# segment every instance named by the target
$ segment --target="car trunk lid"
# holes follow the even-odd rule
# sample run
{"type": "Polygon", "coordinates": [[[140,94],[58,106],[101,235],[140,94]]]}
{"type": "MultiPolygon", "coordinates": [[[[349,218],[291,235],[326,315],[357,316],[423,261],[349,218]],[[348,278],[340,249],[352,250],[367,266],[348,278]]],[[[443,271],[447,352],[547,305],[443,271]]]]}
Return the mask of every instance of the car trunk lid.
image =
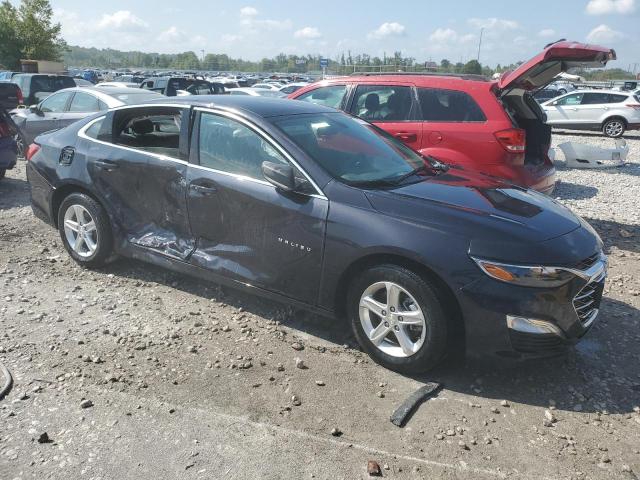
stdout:
{"type": "Polygon", "coordinates": [[[600,68],[605,67],[608,61],[617,59],[615,50],[600,46],[567,41],[560,41],[549,45],[540,53],[514,70],[503,74],[497,82],[497,87],[500,92],[520,88],[529,91],[541,88],[551,82],[559,74],[575,67],[588,68],[600,68]]]}

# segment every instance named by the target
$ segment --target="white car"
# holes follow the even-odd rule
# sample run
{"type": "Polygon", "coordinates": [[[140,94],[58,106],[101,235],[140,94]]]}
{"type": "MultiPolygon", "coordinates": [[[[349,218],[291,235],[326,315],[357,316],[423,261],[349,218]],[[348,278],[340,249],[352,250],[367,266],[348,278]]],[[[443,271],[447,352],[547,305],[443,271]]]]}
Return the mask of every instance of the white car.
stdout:
{"type": "Polygon", "coordinates": [[[295,83],[290,83],[282,87],[278,90],[286,95],[288,95],[308,85],[308,83],[306,82],[297,82],[295,83]]]}
{"type": "Polygon", "coordinates": [[[626,130],[640,129],[640,97],[634,93],[610,90],[583,90],[571,92],[546,102],[541,105],[547,116],[547,124],[553,127],[580,130],[601,130],[605,136],[616,138],[621,137],[626,130]]]}
{"type": "Polygon", "coordinates": [[[140,85],[136,83],[126,82],[102,82],[97,84],[96,83],[95,87],[104,88],[138,88],[141,86],[140,85]]]}
{"type": "Polygon", "coordinates": [[[259,88],[251,87],[238,88],[228,89],[228,93],[231,95],[259,96],[264,97],[281,98],[285,97],[285,94],[279,91],[275,90],[259,88]]]}
{"type": "Polygon", "coordinates": [[[249,88],[264,89],[278,91],[284,86],[284,84],[276,83],[258,83],[249,88]]]}

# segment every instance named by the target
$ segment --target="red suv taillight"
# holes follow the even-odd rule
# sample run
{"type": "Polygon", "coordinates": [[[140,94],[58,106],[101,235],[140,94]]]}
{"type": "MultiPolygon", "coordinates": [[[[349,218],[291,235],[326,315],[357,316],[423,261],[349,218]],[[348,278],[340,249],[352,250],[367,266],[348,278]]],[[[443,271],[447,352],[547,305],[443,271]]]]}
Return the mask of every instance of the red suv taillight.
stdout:
{"type": "Polygon", "coordinates": [[[523,153],[526,148],[526,130],[515,128],[508,129],[499,131],[494,134],[498,141],[504,149],[511,153],[523,153]]]}
{"type": "Polygon", "coordinates": [[[30,161],[35,154],[40,150],[41,146],[35,143],[32,143],[27,149],[25,153],[25,157],[26,161],[30,161]]]}
{"type": "Polygon", "coordinates": [[[22,105],[24,104],[24,97],[22,92],[20,88],[18,88],[16,94],[17,92],[17,99],[19,104],[22,105]]]}

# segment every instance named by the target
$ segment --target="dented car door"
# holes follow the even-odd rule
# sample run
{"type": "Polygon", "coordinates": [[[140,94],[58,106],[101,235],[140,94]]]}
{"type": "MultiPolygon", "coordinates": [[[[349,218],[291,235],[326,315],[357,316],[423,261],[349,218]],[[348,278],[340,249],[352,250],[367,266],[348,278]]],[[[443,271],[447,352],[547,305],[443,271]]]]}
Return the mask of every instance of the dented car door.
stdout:
{"type": "Polygon", "coordinates": [[[276,145],[246,121],[220,113],[200,112],[197,116],[191,144],[192,150],[187,178],[188,188],[188,205],[191,230],[197,241],[197,248],[190,258],[190,262],[225,277],[313,304],[317,301],[324,244],[324,236],[328,206],[328,199],[315,195],[289,194],[278,190],[264,179],[261,168],[263,162],[288,163],[287,158],[276,145]]]}

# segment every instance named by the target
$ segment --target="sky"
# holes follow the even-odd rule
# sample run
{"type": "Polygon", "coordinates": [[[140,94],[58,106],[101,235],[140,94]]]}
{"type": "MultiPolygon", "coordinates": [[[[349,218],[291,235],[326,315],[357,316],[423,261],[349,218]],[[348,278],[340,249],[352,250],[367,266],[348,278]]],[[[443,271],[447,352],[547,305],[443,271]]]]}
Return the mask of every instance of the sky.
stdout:
{"type": "Polygon", "coordinates": [[[56,20],[61,23],[63,36],[70,45],[166,53],[173,53],[191,50],[197,53],[222,53],[251,60],[274,56],[281,52],[288,54],[319,54],[331,58],[349,51],[380,56],[399,50],[421,62],[431,60],[439,62],[444,58],[454,62],[464,62],[477,57],[480,32],[484,28],[480,62],[492,66],[525,60],[538,52],[548,43],[561,38],[598,44],[617,49],[618,61],[609,65],[625,68],[637,62],[636,70],[640,72],[640,0],[550,0],[527,1],[466,0],[434,1],[428,0],[392,1],[320,0],[271,0],[190,0],[181,2],[161,0],[115,0],[103,1],[51,0],[56,20]]]}

